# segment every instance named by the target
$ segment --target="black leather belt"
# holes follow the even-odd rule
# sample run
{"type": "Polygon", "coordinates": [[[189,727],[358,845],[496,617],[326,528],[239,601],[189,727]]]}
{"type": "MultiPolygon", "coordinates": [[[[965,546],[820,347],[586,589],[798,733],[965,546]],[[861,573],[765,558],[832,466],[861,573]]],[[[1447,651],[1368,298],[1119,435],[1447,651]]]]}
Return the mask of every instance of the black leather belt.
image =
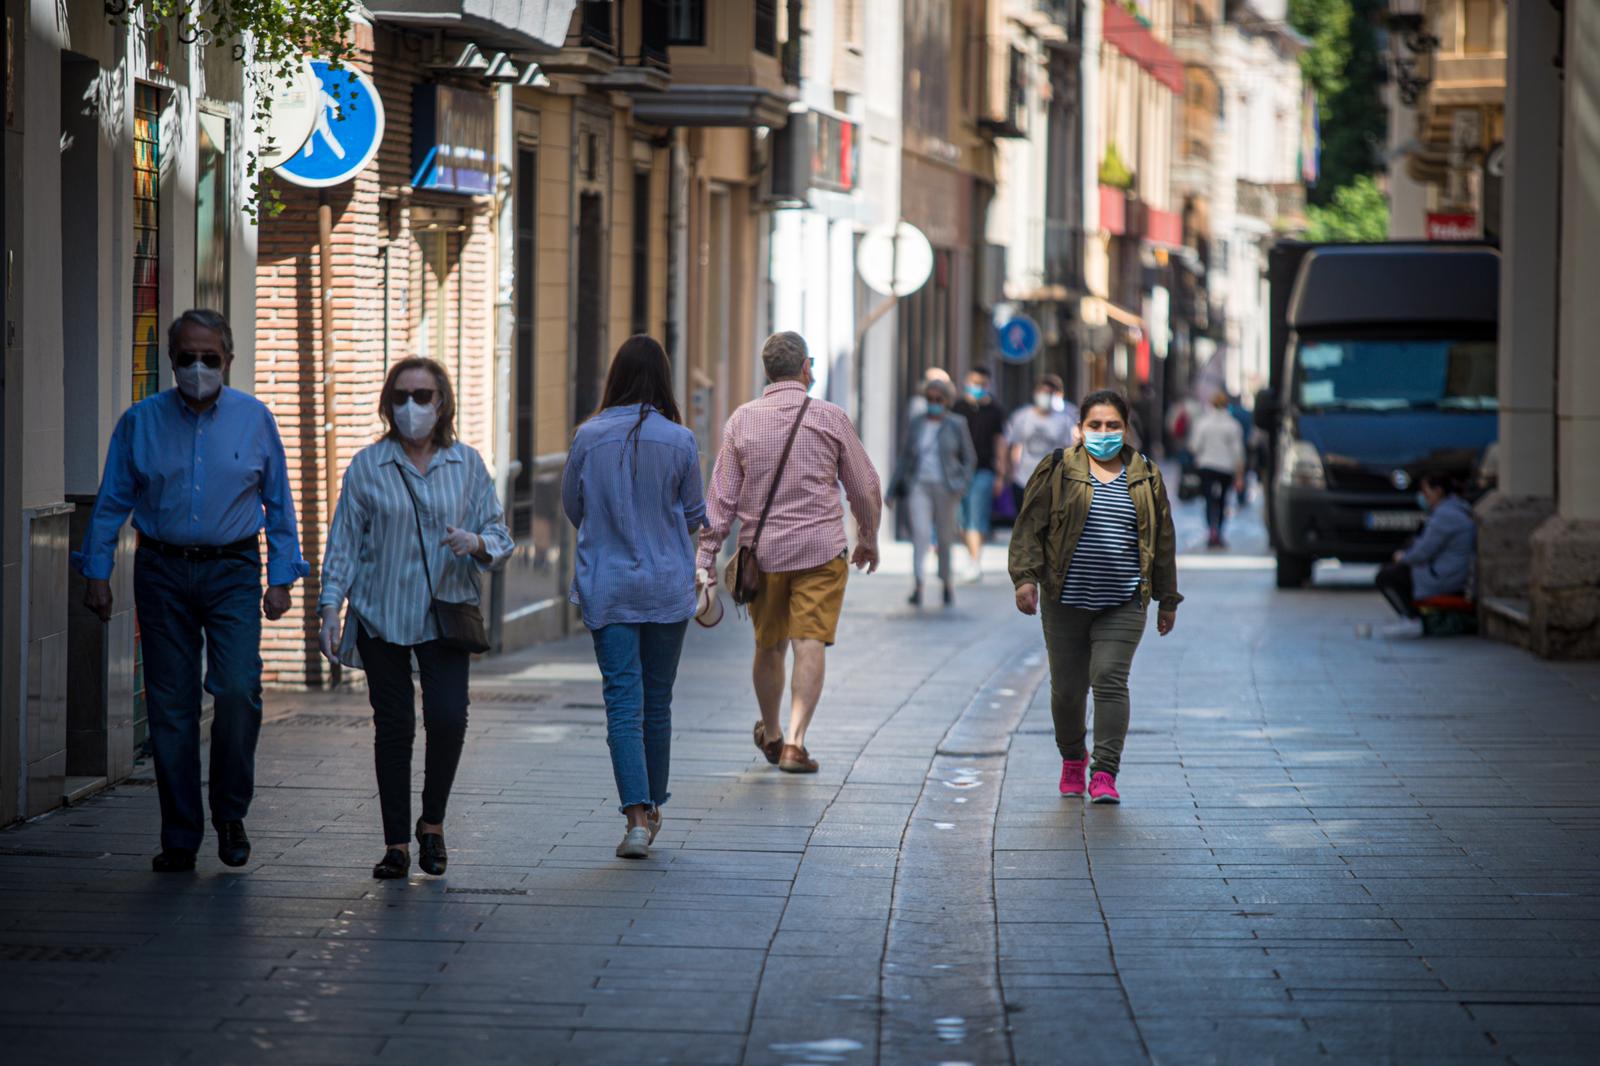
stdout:
{"type": "Polygon", "coordinates": [[[188,561],[213,561],[223,559],[241,559],[247,561],[258,561],[260,554],[258,537],[245,538],[227,545],[174,545],[156,539],[141,532],[138,537],[138,548],[152,551],[165,557],[181,559],[188,561]]]}

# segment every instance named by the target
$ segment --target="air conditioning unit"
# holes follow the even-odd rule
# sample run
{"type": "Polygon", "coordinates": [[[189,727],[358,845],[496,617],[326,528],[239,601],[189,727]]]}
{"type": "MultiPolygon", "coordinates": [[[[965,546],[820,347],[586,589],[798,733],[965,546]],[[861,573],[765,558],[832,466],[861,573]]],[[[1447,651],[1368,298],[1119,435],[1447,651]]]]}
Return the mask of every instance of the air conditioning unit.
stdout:
{"type": "Polygon", "coordinates": [[[813,117],[810,112],[790,112],[786,126],[776,129],[766,138],[767,152],[761,191],[761,202],[770,207],[809,207],[813,141],[813,117]]]}

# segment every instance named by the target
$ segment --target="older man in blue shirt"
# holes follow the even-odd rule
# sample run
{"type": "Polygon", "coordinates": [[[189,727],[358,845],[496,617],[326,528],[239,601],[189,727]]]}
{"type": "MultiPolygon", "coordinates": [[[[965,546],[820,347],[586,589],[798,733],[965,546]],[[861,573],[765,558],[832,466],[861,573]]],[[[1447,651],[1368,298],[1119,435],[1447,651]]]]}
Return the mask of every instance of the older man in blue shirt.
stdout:
{"type": "Polygon", "coordinates": [[[290,607],[289,588],[310,569],[301,557],[283,447],[274,418],[261,401],[221,384],[234,356],[231,328],[221,314],[190,309],[169,328],[168,347],[177,387],[149,397],[123,413],[111,439],[102,481],[82,548],[72,558],[88,582],[85,605],[108,621],[113,603],[109,582],[120,528],[131,512],[138,539],[134,585],[143,656],[149,723],[162,815],[162,851],[151,864],[158,873],[192,870],[204,830],[200,780],[201,651],[205,651],[204,687],[214,698],[209,784],[210,811],[223,863],[244,866],[251,852],[243,821],[252,798],[255,750],[261,721],[261,618],[280,619],[290,607]],[[259,533],[266,527],[268,589],[262,593],[259,533]]]}

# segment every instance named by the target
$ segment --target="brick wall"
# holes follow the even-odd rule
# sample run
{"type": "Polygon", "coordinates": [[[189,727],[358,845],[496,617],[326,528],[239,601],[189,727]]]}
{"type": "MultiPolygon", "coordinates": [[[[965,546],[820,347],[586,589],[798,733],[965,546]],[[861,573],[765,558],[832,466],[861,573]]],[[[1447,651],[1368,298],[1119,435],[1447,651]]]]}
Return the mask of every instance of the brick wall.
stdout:
{"type": "Polygon", "coordinates": [[[266,626],[263,639],[264,681],[270,685],[323,684],[327,666],[317,655],[315,598],[331,502],[324,497],[326,463],[342,472],[356,452],[378,437],[377,397],[389,362],[417,354],[438,355],[439,333],[420,327],[433,324],[439,287],[445,289],[443,355],[457,389],[462,438],[493,461],[492,352],[494,234],[490,199],[441,194],[410,195],[412,90],[423,74],[420,54],[397,34],[357,26],[357,66],[372,75],[385,104],[385,136],[376,162],[350,182],[324,193],[332,211],[333,323],[336,447],[331,457],[325,452],[323,386],[328,332],[320,314],[319,192],[276,182],[286,210],[261,224],[258,263],[256,393],[278,416],[300,519],[304,553],[315,573],[298,588],[290,615],[266,626]],[[442,233],[443,255],[425,254],[418,241],[439,239],[412,230],[413,218],[425,208],[458,213],[462,231],[442,233]]]}

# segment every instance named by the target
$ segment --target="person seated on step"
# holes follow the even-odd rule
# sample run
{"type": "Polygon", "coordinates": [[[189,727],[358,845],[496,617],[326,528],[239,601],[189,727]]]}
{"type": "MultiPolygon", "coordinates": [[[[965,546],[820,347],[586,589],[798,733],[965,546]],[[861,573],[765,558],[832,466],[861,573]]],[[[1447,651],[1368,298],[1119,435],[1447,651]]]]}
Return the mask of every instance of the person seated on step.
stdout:
{"type": "Polygon", "coordinates": [[[1419,617],[1418,602],[1438,597],[1467,595],[1470,573],[1476,554],[1476,529],[1471,507],[1459,493],[1458,483],[1449,476],[1431,473],[1421,476],[1417,503],[1427,514],[1426,525],[1408,547],[1394,553],[1391,562],[1380,568],[1376,580],[1377,587],[1396,612],[1407,618],[1419,617]]]}

